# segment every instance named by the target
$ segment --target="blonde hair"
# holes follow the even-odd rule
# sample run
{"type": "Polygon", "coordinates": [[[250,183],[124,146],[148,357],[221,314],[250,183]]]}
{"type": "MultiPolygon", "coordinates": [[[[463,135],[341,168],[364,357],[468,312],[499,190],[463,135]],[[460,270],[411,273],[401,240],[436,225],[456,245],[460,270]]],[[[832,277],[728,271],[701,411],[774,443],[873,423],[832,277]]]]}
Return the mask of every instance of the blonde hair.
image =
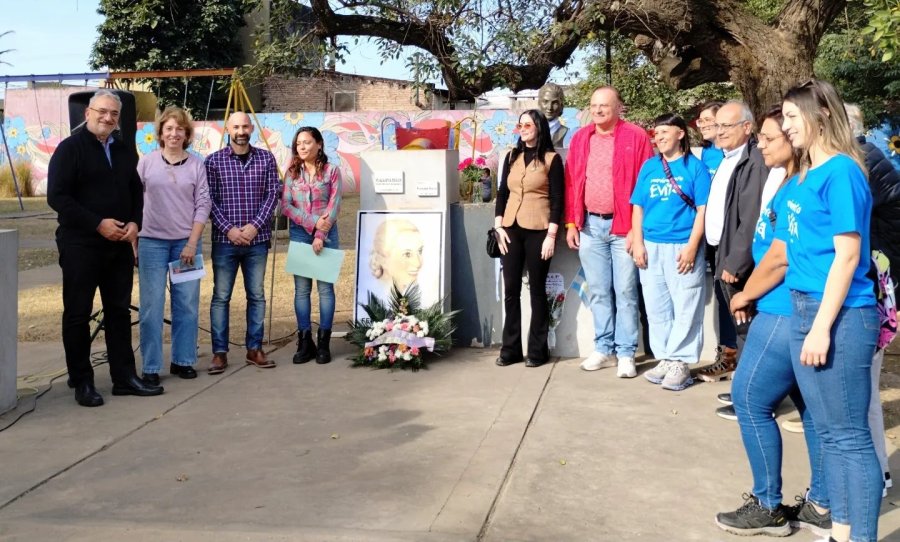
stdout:
{"type": "Polygon", "coordinates": [[[402,233],[410,232],[420,234],[422,234],[415,224],[407,219],[390,218],[383,221],[376,230],[369,259],[369,267],[374,277],[380,279],[384,274],[384,261],[388,255],[387,247],[389,242],[389,235],[391,240],[392,239],[402,233]]]}
{"type": "Polygon", "coordinates": [[[829,82],[814,79],[790,89],[784,96],[784,101],[793,103],[799,110],[807,131],[807,146],[801,150],[801,162],[798,180],[803,181],[811,165],[810,148],[815,140],[824,151],[833,154],[845,154],[854,160],[866,176],[867,174],[864,156],[853,135],[843,102],[834,87],[829,82]],[[817,128],[819,133],[814,132],[817,128]]]}
{"type": "Polygon", "coordinates": [[[193,135],[193,122],[190,114],[185,110],[175,106],[169,106],[157,117],[156,124],[156,134],[159,145],[163,148],[164,144],[162,136],[163,125],[171,119],[175,120],[177,124],[185,130],[185,138],[182,144],[183,149],[187,149],[191,143],[193,135]]]}

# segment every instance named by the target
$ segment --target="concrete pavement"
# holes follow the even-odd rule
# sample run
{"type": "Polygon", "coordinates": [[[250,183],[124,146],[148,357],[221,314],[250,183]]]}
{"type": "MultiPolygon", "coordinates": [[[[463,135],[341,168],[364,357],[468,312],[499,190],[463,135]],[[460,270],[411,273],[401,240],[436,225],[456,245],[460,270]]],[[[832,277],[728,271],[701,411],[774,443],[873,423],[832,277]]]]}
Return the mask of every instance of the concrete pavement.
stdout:
{"type": "MultiPolygon", "coordinates": [[[[37,409],[0,435],[0,541],[84,540],[279,541],[633,540],[724,541],[742,540],[719,530],[712,522],[715,512],[738,507],[751,482],[736,423],[714,417],[715,395],[728,390],[728,383],[698,385],[679,393],[666,392],[642,379],[620,380],[611,369],[585,374],[573,358],[532,370],[520,364],[502,368],[492,364],[497,351],[460,348],[419,373],[350,369],[342,356],[352,349],[340,339],[335,342],[336,360],[329,365],[292,365],[290,346],[270,354],[280,365],[269,371],[243,365],[241,350],[234,350],[227,374],[188,381],[164,376],[165,394],[154,398],[112,397],[106,366],[96,368],[98,388],[108,403],[96,410],[77,407],[63,375],[37,403],[37,409]]],[[[60,344],[19,344],[19,375],[49,375],[63,368],[60,344]]],[[[785,434],[785,504],[807,487],[808,472],[802,435],[785,434]]],[[[881,540],[900,540],[900,515],[890,495],[881,511],[881,540]]],[[[801,531],[791,539],[806,542],[817,538],[801,531]]],[[[206,353],[197,367],[204,370],[210,358],[206,353]]],[[[1,428],[15,412],[0,417],[1,428]]]]}

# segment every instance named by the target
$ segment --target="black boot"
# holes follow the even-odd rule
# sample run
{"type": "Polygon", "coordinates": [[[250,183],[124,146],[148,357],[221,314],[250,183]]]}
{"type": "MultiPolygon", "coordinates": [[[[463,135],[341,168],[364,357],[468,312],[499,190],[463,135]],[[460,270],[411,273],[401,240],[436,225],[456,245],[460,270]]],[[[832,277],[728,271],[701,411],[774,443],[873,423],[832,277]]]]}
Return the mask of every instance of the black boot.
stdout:
{"type": "Polygon", "coordinates": [[[328,363],[332,360],[330,348],[331,329],[325,330],[320,328],[317,332],[318,348],[318,352],[316,356],[316,362],[319,364],[324,364],[328,363]]]}
{"type": "Polygon", "coordinates": [[[296,352],[293,357],[293,364],[300,364],[305,363],[317,357],[317,348],[315,343],[313,342],[311,330],[298,330],[298,347],[296,352]]]}

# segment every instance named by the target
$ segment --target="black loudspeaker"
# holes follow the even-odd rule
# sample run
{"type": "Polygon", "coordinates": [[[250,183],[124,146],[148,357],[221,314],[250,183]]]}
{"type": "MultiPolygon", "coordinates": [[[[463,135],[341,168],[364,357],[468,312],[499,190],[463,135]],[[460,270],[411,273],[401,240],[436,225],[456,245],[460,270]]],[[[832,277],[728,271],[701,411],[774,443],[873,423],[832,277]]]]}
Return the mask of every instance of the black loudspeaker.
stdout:
{"type": "MultiPolygon", "coordinates": [[[[134,95],[127,91],[116,89],[106,89],[118,96],[122,103],[122,107],[119,119],[119,129],[113,133],[113,137],[122,141],[136,152],[136,105],[134,95]]],[[[73,133],[85,120],[85,113],[89,103],[96,91],[83,91],[69,95],[68,101],[69,117],[70,126],[73,133]]]]}

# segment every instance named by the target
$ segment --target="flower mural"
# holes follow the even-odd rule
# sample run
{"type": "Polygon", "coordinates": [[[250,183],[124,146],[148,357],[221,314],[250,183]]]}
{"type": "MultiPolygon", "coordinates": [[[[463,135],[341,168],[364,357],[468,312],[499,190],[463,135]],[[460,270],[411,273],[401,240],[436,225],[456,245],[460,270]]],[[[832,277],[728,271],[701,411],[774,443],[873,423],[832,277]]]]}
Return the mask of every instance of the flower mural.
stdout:
{"type": "Polygon", "coordinates": [[[148,122],[139,127],[136,134],[136,143],[139,154],[142,155],[147,154],[158,148],[155,132],[155,123],[148,122]]]}
{"type": "MultiPolygon", "coordinates": [[[[476,133],[472,122],[466,121],[460,124],[459,149],[460,157],[482,157],[491,169],[495,171],[501,154],[515,143],[517,136],[514,132],[516,113],[504,110],[484,110],[474,111],[447,110],[443,111],[383,111],[331,113],[315,112],[264,113],[256,115],[259,123],[254,132],[252,144],[265,148],[263,139],[268,143],[283,172],[289,162],[291,139],[300,125],[316,126],[323,134],[325,149],[330,161],[341,168],[345,191],[354,192],[358,190],[361,171],[360,153],[381,149],[381,125],[386,116],[395,119],[401,126],[438,125],[443,122],[453,126],[474,115],[478,123],[476,133]]],[[[10,115],[4,124],[13,158],[24,155],[32,164],[35,185],[39,190],[46,185],[46,167],[50,156],[61,139],[70,132],[68,125],[46,122],[41,126],[36,120],[31,126],[30,116],[10,115]]],[[[228,143],[224,137],[224,122],[195,122],[194,140],[189,150],[205,157],[228,143]]],[[[137,123],[136,146],[140,156],[158,148],[154,122],[137,123]]],[[[395,149],[395,127],[390,123],[385,124],[385,149],[395,149]]],[[[563,112],[564,122],[569,126],[579,126],[578,111],[570,108],[563,112]]],[[[571,137],[575,130],[570,130],[567,137],[571,137]]]]}
{"type": "Polygon", "coordinates": [[[25,144],[29,138],[26,128],[25,122],[23,117],[12,117],[6,119],[4,122],[4,126],[7,144],[11,149],[25,144]]]}

